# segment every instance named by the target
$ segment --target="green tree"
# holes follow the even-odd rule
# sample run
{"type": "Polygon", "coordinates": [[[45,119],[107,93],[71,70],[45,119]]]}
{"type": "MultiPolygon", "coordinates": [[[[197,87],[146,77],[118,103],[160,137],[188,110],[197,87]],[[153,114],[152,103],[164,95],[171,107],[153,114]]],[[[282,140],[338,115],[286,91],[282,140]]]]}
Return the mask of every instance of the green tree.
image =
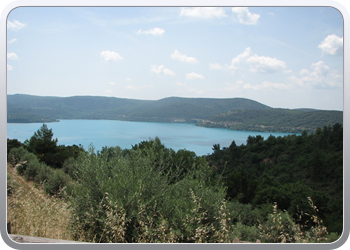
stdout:
{"type": "Polygon", "coordinates": [[[52,129],[48,129],[47,125],[43,124],[41,128],[35,132],[33,136],[28,140],[24,142],[29,152],[33,152],[38,158],[41,162],[45,162],[48,165],[54,167],[58,167],[54,159],[55,158],[54,156],[57,150],[57,145],[58,139],[53,139],[53,134],[52,129]]]}

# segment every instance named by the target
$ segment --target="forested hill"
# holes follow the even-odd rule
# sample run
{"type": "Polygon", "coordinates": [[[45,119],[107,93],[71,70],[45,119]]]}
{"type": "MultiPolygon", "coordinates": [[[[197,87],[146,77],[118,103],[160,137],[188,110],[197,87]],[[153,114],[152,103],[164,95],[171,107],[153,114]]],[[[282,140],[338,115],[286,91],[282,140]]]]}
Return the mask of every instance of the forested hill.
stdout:
{"type": "Polygon", "coordinates": [[[110,97],[88,96],[60,97],[47,97],[17,94],[7,96],[7,122],[11,123],[32,122],[52,122],[61,119],[98,119],[115,120],[161,122],[176,122],[195,123],[200,126],[229,128],[239,130],[267,131],[278,132],[293,132],[300,133],[305,130],[309,132],[315,131],[317,127],[332,125],[336,123],[343,124],[343,111],[327,111],[307,109],[298,109],[294,110],[284,109],[275,109],[255,101],[243,98],[228,98],[224,99],[208,98],[189,98],[171,97],[158,100],[139,100],[110,97]]]}
{"type": "Polygon", "coordinates": [[[319,127],[329,126],[336,123],[343,124],[343,111],[312,110],[302,109],[295,110],[285,109],[245,110],[241,109],[242,110],[233,110],[210,117],[208,120],[202,120],[196,125],[208,127],[216,127],[227,128],[237,130],[264,131],[293,132],[291,133],[302,133],[304,130],[308,132],[314,132],[319,127]]]}
{"type": "Polygon", "coordinates": [[[109,97],[85,96],[63,97],[46,97],[16,94],[18,95],[8,95],[7,100],[8,122],[22,122],[20,121],[32,122],[44,120],[65,119],[101,119],[145,121],[176,122],[193,122],[196,120],[206,119],[214,115],[234,109],[272,109],[267,106],[252,100],[241,98],[220,99],[204,98],[187,98],[171,97],[158,100],[142,100],[128,99],[109,97]]]}

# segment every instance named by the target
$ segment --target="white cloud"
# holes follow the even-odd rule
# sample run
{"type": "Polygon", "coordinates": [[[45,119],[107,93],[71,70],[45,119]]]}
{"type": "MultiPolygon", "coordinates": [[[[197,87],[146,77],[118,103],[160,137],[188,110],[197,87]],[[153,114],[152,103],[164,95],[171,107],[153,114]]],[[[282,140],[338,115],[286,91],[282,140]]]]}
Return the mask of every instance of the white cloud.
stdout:
{"type": "Polygon", "coordinates": [[[205,18],[205,19],[226,17],[226,15],[224,9],[220,7],[196,7],[190,8],[186,7],[182,7],[181,9],[180,16],[196,17],[201,18],[205,18]]]}
{"type": "Polygon", "coordinates": [[[165,31],[165,30],[156,27],[156,28],[151,29],[146,31],[138,30],[137,33],[138,35],[143,34],[149,35],[150,34],[155,36],[159,35],[157,36],[161,36],[165,31]]]}
{"type": "Polygon", "coordinates": [[[11,21],[13,22],[9,21],[7,23],[7,29],[8,29],[12,30],[17,31],[27,26],[27,24],[26,23],[22,23],[16,20],[11,21]]]}
{"type": "Polygon", "coordinates": [[[125,79],[128,81],[132,81],[132,79],[130,78],[125,79]]]}
{"type": "Polygon", "coordinates": [[[18,39],[14,38],[6,42],[10,44],[13,43],[17,42],[17,40],[18,39]]]}
{"type": "Polygon", "coordinates": [[[158,65],[152,65],[151,68],[151,72],[153,72],[157,74],[161,74],[162,73],[166,75],[175,75],[175,73],[169,69],[164,67],[164,65],[156,66],[158,65]]]}
{"type": "Polygon", "coordinates": [[[109,82],[110,85],[115,85],[115,82],[109,82]]]}
{"type": "Polygon", "coordinates": [[[101,55],[102,58],[106,61],[119,61],[123,59],[119,54],[120,53],[118,53],[111,51],[105,50],[107,51],[102,51],[100,55],[101,55]]]}
{"type": "Polygon", "coordinates": [[[238,20],[239,18],[240,23],[246,24],[248,25],[257,24],[258,20],[259,20],[260,16],[259,14],[253,14],[250,12],[249,11],[247,7],[233,7],[232,10],[232,12],[237,14],[238,20]]]}
{"type": "Polygon", "coordinates": [[[18,58],[17,54],[16,54],[12,52],[11,53],[7,53],[7,58],[11,60],[18,60],[18,58]]]}
{"type": "Polygon", "coordinates": [[[311,70],[303,69],[300,72],[300,77],[292,76],[288,79],[292,82],[300,86],[305,87],[325,88],[334,87],[342,87],[343,83],[343,79],[342,75],[338,74],[337,71],[331,70],[329,66],[325,65],[323,61],[316,62],[311,65],[311,70]]]}
{"type": "Polygon", "coordinates": [[[318,46],[318,48],[320,48],[324,54],[333,55],[339,55],[343,54],[343,38],[341,38],[334,34],[327,36],[318,46]]]}
{"type": "Polygon", "coordinates": [[[171,57],[172,59],[176,59],[183,62],[197,63],[198,61],[197,59],[193,57],[189,57],[183,54],[182,54],[176,50],[171,54],[171,57]]]}
{"type": "Polygon", "coordinates": [[[204,76],[193,72],[194,73],[188,73],[186,76],[187,79],[205,79],[204,76]]]}
{"type": "Polygon", "coordinates": [[[112,90],[108,89],[104,91],[106,92],[104,93],[112,93],[112,90]]]}
{"type": "MultiPolygon", "coordinates": [[[[245,63],[249,65],[251,72],[260,73],[273,73],[281,70],[286,68],[286,64],[282,61],[275,58],[261,56],[255,55],[257,54],[252,55],[251,48],[247,47],[244,52],[233,58],[230,65],[223,66],[219,64],[210,64],[209,68],[216,70],[229,70],[234,73],[241,65],[245,63]]],[[[287,70],[284,70],[285,73],[291,73],[287,70]]]]}
{"type": "Polygon", "coordinates": [[[227,66],[230,70],[234,72],[238,67],[238,64],[243,61],[247,59],[251,54],[251,50],[248,46],[243,53],[239,54],[239,55],[232,59],[231,64],[232,65],[227,66]]]}
{"type": "Polygon", "coordinates": [[[274,58],[255,55],[247,59],[247,63],[250,64],[250,72],[267,73],[273,73],[281,70],[285,68],[286,68],[286,63],[282,61],[275,58],[274,58]]]}
{"type": "Polygon", "coordinates": [[[13,70],[13,66],[7,64],[7,71],[13,70]]]}

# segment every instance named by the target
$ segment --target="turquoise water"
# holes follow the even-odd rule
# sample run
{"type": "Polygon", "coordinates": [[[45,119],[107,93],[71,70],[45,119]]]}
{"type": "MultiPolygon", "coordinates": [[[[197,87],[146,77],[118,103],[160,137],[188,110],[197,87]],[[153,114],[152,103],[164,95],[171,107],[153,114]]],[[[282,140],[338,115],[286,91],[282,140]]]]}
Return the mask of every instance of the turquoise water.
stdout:
{"type": "MultiPolygon", "coordinates": [[[[58,144],[67,146],[75,144],[77,145],[81,144],[86,150],[92,142],[96,150],[101,150],[103,146],[119,146],[124,149],[136,144],[144,140],[158,136],[163,144],[168,148],[172,148],[176,151],[180,149],[186,149],[194,152],[198,155],[202,155],[211,154],[213,145],[218,143],[222,147],[228,147],[234,139],[237,145],[245,144],[248,136],[253,136],[260,135],[266,139],[271,135],[278,136],[289,135],[285,133],[256,132],[250,131],[238,131],[226,129],[197,127],[193,124],[171,123],[133,122],[110,120],[62,120],[59,122],[51,123],[47,123],[48,128],[53,130],[54,135],[53,137],[58,139],[58,144]]],[[[13,139],[17,139],[22,142],[32,136],[42,125],[42,123],[9,123],[7,126],[7,138],[13,139]]]]}

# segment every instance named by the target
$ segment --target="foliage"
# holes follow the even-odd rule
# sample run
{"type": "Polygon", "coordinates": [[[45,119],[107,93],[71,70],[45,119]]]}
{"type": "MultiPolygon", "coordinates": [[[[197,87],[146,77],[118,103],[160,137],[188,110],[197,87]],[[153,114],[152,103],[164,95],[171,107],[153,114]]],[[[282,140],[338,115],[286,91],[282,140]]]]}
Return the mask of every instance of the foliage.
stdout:
{"type": "Polygon", "coordinates": [[[246,145],[236,145],[234,141],[228,148],[221,148],[214,143],[213,153],[207,156],[207,160],[216,172],[218,177],[223,176],[224,183],[227,188],[227,199],[235,200],[245,204],[250,204],[255,208],[261,209],[261,214],[266,214],[266,204],[277,202],[282,210],[287,210],[296,221],[301,210],[312,214],[313,212],[308,203],[306,197],[312,197],[320,209],[320,216],[331,232],[342,233],[343,210],[342,206],[343,196],[343,128],[339,123],[332,126],[327,126],[317,129],[315,133],[308,134],[305,132],[298,136],[292,135],[281,137],[270,136],[266,139],[260,136],[248,136],[246,145]]]}
{"type": "MultiPolygon", "coordinates": [[[[7,138],[7,156],[8,156],[12,148],[18,148],[24,145],[19,141],[16,139],[11,139],[7,138]]],[[[10,159],[8,158],[7,158],[8,160],[10,159]]]]}
{"type": "Polygon", "coordinates": [[[8,156],[7,158],[9,163],[14,166],[15,165],[19,163],[21,159],[22,155],[23,155],[27,152],[29,152],[22,146],[18,147],[11,148],[10,153],[9,151],[8,156]]]}
{"type": "Polygon", "coordinates": [[[81,145],[77,146],[77,145],[68,146],[62,145],[57,145],[58,139],[53,139],[53,134],[52,129],[49,129],[46,124],[43,124],[40,129],[37,130],[31,138],[26,140],[23,144],[19,142],[15,139],[11,140],[7,139],[7,146],[9,151],[8,156],[8,160],[13,164],[18,162],[18,157],[21,153],[21,147],[36,155],[39,161],[46,164],[53,168],[62,168],[64,161],[71,157],[75,158],[81,153],[85,151],[81,145]],[[17,151],[13,151],[10,156],[10,152],[17,147],[17,151]]]}
{"type": "MultiPolygon", "coordinates": [[[[327,228],[323,226],[322,221],[315,215],[311,215],[307,213],[301,213],[300,221],[302,216],[307,216],[310,221],[314,224],[310,230],[305,230],[305,225],[295,223],[287,211],[282,212],[277,210],[277,204],[276,202],[273,208],[273,213],[269,215],[268,220],[262,224],[258,225],[261,231],[260,237],[264,242],[277,243],[305,243],[309,242],[318,243],[327,242],[327,237],[328,233],[327,228]]],[[[309,204],[316,213],[317,209],[314,205],[312,199],[308,197],[309,204]]]]}
{"type": "MultiPolygon", "coordinates": [[[[331,242],[337,239],[342,230],[343,202],[342,170],[343,148],[343,127],[339,124],[320,128],[310,135],[305,131],[299,136],[274,137],[248,136],[246,145],[237,146],[234,140],[228,148],[221,148],[219,144],[214,144],[212,155],[199,157],[193,152],[185,150],[175,151],[164,146],[158,137],[142,142],[124,150],[119,147],[104,147],[97,153],[91,144],[87,152],[77,146],[70,147],[58,146],[52,147],[56,155],[61,154],[63,160],[62,169],[56,169],[38,160],[38,153],[30,152],[24,147],[29,148],[29,140],[24,146],[13,140],[7,140],[13,146],[8,153],[8,160],[21,176],[43,188],[46,194],[54,196],[71,205],[69,210],[70,226],[75,240],[94,242],[167,242],[171,243],[232,242],[237,237],[241,240],[255,242],[258,238],[264,242],[331,242]],[[270,206],[275,203],[272,215],[270,206]]],[[[22,192],[8,175],[8,196],[15,211],[28,213],[35,202],[18,202],[15,197],[22,192]]],[[[33,141],[44,140],[46,134],[49,142],[57,143],[52,138],[53,132],[43,125],[41,133],[34,133],[33,141]]],[[[26,227],[23,220],[19,220],[19,215],[12,214],[11,218],[18,222],[19,227],[26,227]]],[[[47,211],[40,205],[36,211],[47,211]]],[[[36,231],[41,233],[30,225],[29,231],[36,231]]],[[[44,141],[33,145],[42,145],[44,141]]]]}
{"type": "Polygon", "coordinates": [[[66,197],[67,195],[72,193],[73,189],[70,178],[61,169],[54,170],[49,166],[44,163],[40,162],[35,154],[29,152],[22,147],[18,148],[14,148],[10,151],[9,156],[12,160],[14,158],[12,166],[16,168],[17,173],[24,176],[27,181],[33,181],[38,184],[43,186],[46,193],[50,195],[56,195],[60,197],[66,197]],[[61,192],[66,189],[65,193],[61,192]]]}
{"type": "MultiPolygon", "coordinates": [[[[221,221],[220,209],[226,190],[219,184],[213,187],[205,184],[210,179],[211,169],[202,161],[187,169],[187,174],[180,177],[182,172],[168,167],[172,156],[167,149],[163,147],[158,139],[149,142],[144,142],[125,152],[118,150],[110,150],[106,148],[96,154],[91,146],[88,155],[82,155],[77,158],[77,163],[80,167],[75,195],[72,201],[73,207],[72,224],[75,232],[84,232],[84,239],[89,241],[108,242],[118,239],[123,242],[142,242],[146,240],[158,242],[161,232],[172,235],[172,239],[180,242],[215,241],[215,233],[212,229],[219,230],[221,221]],[[115,219],[117,224],[105,224],[104,221],[113,221],[108,216],[112,213],[121,216],[115,219]],[[110,234],[113,227],[118,228],[118,233],[116,237],[110,234]]],[[[75,235],[79,238],[83,235],[75,235]]]]}
{"type": "Polygon", "coordinates": [[[33,152],[38,158],[41,162],[45,162],[47,165],[54,166],[53,163],[53,156],[56,152],[57,144],[58,140],[57,139],[53,139],[53,134],[52,129],[48,129],[47,125],[43,124],[41,128],[36,131],[32,137],[24,142],[29,152],[33,152]]]}
{"type": "Polygon", "coordinates": [[[43,187],[46,193],[50,195],[56,195],[60,197],[64,196],[63,191],[63,190],[68,188],[69,189],[68,194],[72,191],[72,187],[68,185],[71,181],[69,177],[60,169],[58,169],[54,171],[53,175],[48,178],[47,182],[44,183],[44,187],[43,187]]]}
{"type": "Polygon", "coordinates": [[[336,123],[343,124],[343,111],[309,110],[299,109],[295,110],[285,109],[263,109],[259,110],[255,109],[234,109],[227,112],[215,115],[205,120],[199,122],[198,125],[208,127],[214,127],[227,128],[235,130],[255,131],[276,132],[301,133],[304,131],[310,132],[315,132],[318,127],[322,127],[332,125],[336,123]]]}

